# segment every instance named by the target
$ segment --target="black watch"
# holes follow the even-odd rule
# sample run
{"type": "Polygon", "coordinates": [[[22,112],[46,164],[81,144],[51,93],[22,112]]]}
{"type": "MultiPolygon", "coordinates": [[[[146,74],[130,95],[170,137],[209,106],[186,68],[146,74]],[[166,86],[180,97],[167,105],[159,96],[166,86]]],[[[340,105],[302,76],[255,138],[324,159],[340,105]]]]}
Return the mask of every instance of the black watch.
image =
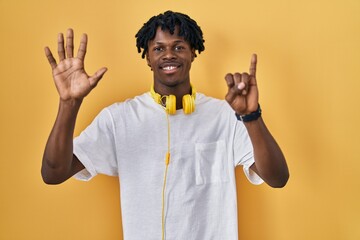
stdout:
{"type": "Polygon", "coordinates": [[[258,106],[258,107],[256,111],[249,113],[251,114],[242,115],[238,115],[236,112],[235,115],[236,117],[239,121],[248,122],[256,120],[261,116],[262,111],[259,103],[258,106]]]}

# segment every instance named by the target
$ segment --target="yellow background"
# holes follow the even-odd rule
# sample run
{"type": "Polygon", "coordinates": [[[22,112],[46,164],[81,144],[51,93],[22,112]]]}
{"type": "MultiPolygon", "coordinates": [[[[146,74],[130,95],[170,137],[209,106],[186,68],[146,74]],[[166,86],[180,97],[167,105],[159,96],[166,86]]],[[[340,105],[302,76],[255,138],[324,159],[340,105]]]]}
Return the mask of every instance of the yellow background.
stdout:
{"type": "Polygon", "coordinates": [[[240,240],[302,240],[307,239],[360,240],[360,153],[359,109],[360,93],[360,0],[247,1],[231,0],[168,1],[152,0],[133,1],[113,0],[109,1],[81,0],[0,0],[0,102],[1,106],[0,133],[0,239],[64,240],[69,239],[122,239],[118,183],[116,178],[100,176],[87,183],[71,180],[59,186],[47,186],[41,181],[40,170],[43,149],[57,112],[58,96],[52,80],[50,68],[42,50],[47,45],[56,53],[57,32],[65,32],[68,27],[74,27],[76,48],[82,31],[88,33],[89,40],[86,69],[91,74],[104,65],[110,69],[98,86],[86,99],[79,114],[76,134],[86,127],[102,108],[116,101],[120,101],[148,90],[152,76],[144,60],[137,54],[134,35],[148,18],[168,9],[187,13],[196,20],[204,32],[206,50],[193,63],[191,78],[198,90],[212,96],[223,98],[226,91],[224,76],[227,72],[248,71],[251,53],[258,53],[258,79],[264,118],[286,155],[291,173],[288,185],[283,189],[272,189],[266,185],[253,186],[243,177],[242,170],[237,168],[240,240]]]}

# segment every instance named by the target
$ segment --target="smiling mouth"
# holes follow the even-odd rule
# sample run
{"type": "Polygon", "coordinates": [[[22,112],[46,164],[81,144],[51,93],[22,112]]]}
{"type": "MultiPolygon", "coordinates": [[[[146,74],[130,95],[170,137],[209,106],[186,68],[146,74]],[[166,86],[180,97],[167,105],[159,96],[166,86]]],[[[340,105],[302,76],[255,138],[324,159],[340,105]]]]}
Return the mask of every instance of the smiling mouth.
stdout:
{"type": "Polygon", "coordinates": [[[162,66],[160,66],[160,69],[166,74],[172,74],[176,72],[177,72],[181,65],[176,64],[176,65],[165,64],[162,66]]]}
{"type": "Polygon", "coordinates": [[[169,71],[179,68],[178,67],[178,66],[166,66],[161,68],[164,70],[169,71]]]}

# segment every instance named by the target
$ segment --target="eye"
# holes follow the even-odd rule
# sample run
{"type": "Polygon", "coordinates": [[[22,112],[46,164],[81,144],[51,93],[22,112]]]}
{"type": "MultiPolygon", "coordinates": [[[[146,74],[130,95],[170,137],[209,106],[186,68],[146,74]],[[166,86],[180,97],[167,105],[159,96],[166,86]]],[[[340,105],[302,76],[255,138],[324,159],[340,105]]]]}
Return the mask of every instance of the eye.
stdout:
{"type": "Polygon", "coordinates": [[[163,50],[163,48],[159,46],[155,47],[152,49],[156,52],[164,51],[163,50]]]}
{"type": "Polygon", "coordinates": [[[183,47],[185,46],[180,45],[176,46],[175,45],[175,49],[176,51],[180,51],[186,48],[183,47]]]}

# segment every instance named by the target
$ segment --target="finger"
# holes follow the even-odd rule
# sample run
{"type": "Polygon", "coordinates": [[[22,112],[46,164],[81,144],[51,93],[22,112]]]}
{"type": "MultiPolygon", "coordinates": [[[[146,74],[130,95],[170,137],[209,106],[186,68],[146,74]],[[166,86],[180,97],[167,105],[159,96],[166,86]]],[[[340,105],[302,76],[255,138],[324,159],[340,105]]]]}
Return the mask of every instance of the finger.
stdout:
{"type": "Polygon", "coordinates": [[[80,44],[77,55],[77,58],[81,59],[83,62],[86,54],[87,48],[87,35],[85,34],[83,34],[81,39],[80,44]]]}
{"type": "Polygon", "coordinates": [[[52,68],[52,69],[56,68],[57,64],[55,59],[52,54],[49,48],[47,47],[45,47],[45,54],[52,68]]]}
{"type": "Polygon", "coordinates": [[[241,81],[241,74],[239,73],[235,73],[234,76],[234,81],[236,86],[238,86],[238,85],[241,81]]]}
{"type": "Polygon", "coordinates": [[[241,92],[242,95],[246,95],[248,93],[250,77],[247,73],[242,73],[241,76],[241,83],[239,83],[238,87],[241,92]]]}
{"type": "Polygon", "coordinates": [[[238,73],[235,73],[234,75],[235,87],[238,95],[239,94],[245,95],[247,93],[243,91],[246,91],[246,86],[243,80],[241,79],[243,78],[242,74],[238,73]]]}
{"type": "Polygon", "coordinates": [[[108,69],[104,67],[104,68],[99,69],[94,75],[89,78],[90,86],[91,84],[92,88],[96,87],[96,86],[101,79],[108,69]]]}
{"type": "Polygon", "coordinates": [[[226,74],[225,78],[227,85],[229,89],[233,87],[234,86],[234,82],[233,75],[229,73],[227,74],[226,74]]]}
{"type": "Polygon", "coordinates": [[[228,91],[225,97],[226,101],[231,104],[234,100],[238,94],[236,90],[235,84],[234,75],[229,73],[225,76],[225,79],[228,87],[228,91]]]}
{"type": "Polygon", "coordinates": [[[74,36],[73,31],[72,29],[68,29],[67,31],[66,48],[66,53],[68,58],[73,58],[74,47],[73,40],[74,36]]]}
{"type": "Polygon", "coordinates": [[[253,54],[251,60],[251,62],[249,72],[251,76],[256,77],[256,73],[257,61],[257,55],[255,54],[253,54]]]}
{"type": "Polygon", "coordinates": [[[62,33],[59,33],[58,36],[58,51],[59,61],[61,61],[65,59],[64,41],[64,37],[62,33]]]}

